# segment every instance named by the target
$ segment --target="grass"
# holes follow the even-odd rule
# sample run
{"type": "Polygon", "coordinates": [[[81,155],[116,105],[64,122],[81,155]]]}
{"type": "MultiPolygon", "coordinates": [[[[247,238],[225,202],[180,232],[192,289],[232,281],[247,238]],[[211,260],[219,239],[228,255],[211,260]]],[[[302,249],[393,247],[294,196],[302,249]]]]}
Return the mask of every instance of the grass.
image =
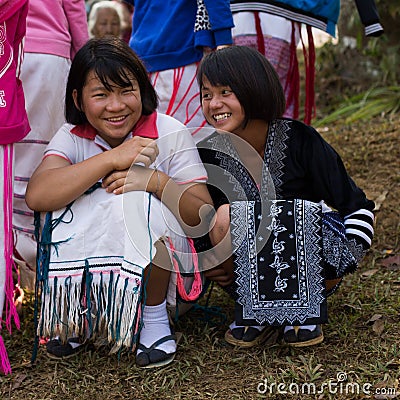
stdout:
{"type": "Polygon", "coordinates": [[[175,361],[167,367],[156,370],[139,370],[134,363],[134,356],[125,353],[108,356],[106,349],[91,350],[67,361],[50,361],[41,347],[35,366],[30,365],[33,343],[33,303],[31,294],[27,296],[21,329],[14,331],[12,337],[3,332],[13,370],[12,375],[0,377],[0,399],[65,400],[180,399],[184,400],[221,399],[237,400],[248,399],[326,399],[395,398],[394,394],[380,395],[394,389],[400,394],[400,266],[391,258],[399,254],[399,151],[400,115],[396,114],[390,119],[376,118],[350,125],[333,124],[321,129],[322,134],[340,153],[349,171],[359,186],[364,187],[370,198],[377,199],[376,230],[373,246],[356,272],[346,278],[339,291],[329,299],[329,323],[324,326],[325,341],[320,345],[304,349],[294,349],[277,344],[245,350],[236,349],[225,343],[223,336],[229,322],[233,319],[232,302],[223,291],[215,287],[210,296],[209,306],[219,306],[222,318],[215,324],[205,323],[202,308],[188,313],[177,322],[176,329],[183,333],[175,361]],[[278,395],[278,389],[293,392],[278,395]],[[362,393],[363,386],[370,391],[369,395],[362,393]],[[309,394],[315,388],[320,394],[309,394]]]}
{"type": "Polygon", "coordinates": [[[347,100],[333,112],[315,123],[314,126],[317,127],[323,126],[330,123],[342,120],[347,124],[349,124],[359,120],[367,120],[380,115],[384,115],[391,116],[399,112],[400,108],[400,86],[390,86],[388,87],[384,87],[372,88],[363,93],[353,96],[347,100]]]}

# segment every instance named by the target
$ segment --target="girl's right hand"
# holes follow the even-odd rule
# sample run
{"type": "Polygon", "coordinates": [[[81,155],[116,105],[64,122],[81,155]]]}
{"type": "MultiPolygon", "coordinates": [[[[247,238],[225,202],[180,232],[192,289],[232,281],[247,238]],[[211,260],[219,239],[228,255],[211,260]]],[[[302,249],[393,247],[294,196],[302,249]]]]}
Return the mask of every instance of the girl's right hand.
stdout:
{"type": "Polygon", "coordinates": [[[113,161],[114,170],[125,170],[130,168],[132,164],[140,164],[148,168],[155,160],[160,151],[155,140],[138,136],[135,136],[109,151],[113,154],[112,163],[113,161]]]}

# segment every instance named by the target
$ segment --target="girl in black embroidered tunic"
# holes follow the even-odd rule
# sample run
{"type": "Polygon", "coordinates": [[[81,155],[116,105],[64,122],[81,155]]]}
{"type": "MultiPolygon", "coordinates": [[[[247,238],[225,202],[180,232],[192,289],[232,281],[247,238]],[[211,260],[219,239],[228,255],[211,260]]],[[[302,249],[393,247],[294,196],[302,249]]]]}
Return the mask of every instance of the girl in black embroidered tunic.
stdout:
{"type": "Polygon", "coordinates": [[[203,257],[206,277],[230,290],[235,300],[235,319],[224,337],[232,344],[249,347],[260,342],[267,334],[266,325],[284,326],[284,341],[293,346],[306,346],[319,343],[324,339],[320,324],[327,320],[326,298],[339,284],[344,275],[354,271],[370,245],[373,235],[373,204],[348,175],[339,155],[313,128],[295,120],[282,118],[285,107],[284,94],[277,75],[270,63],[256,50],[243,46],[234,46],[211,53],[203,59],[198,72],[202,109],[207,121],[217,130],[197,145],[209,176],[208,185],[216,211],[208,236],[196,240],[197,249],[203,257]]]}

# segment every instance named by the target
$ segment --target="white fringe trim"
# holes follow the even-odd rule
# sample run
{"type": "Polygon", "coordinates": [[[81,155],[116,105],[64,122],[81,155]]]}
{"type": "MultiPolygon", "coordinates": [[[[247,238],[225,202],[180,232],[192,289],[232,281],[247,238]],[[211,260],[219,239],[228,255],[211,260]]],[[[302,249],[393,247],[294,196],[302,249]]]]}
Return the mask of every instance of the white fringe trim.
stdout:
{"type": "Polygon", "coordinates": [[[72,279],[70,285],[66,287],[66,281],[71,278],[58,278],[56,286],[53,279],[49,280],[49,286],[42,294],[42,302],[40,318],[38,328],[38,334],[48,337],[53,336],[59,336],[63,341],[74,335],[86,338],[108,338],[109,343],[113,343],[119,348],[123,346],[132,347],[138,328],[139,317],[138,310],[140,306],[140,289],[134,281],[130,280],[125,288],[125,277],[115,275],[112,284],[110,300],[109,295],[110,283],[108,275],[103,275],[103,283],[100,288],[100,275],[95,275],[90,288],[90,309],[80,307],[80,301],[82,294],[82,285],[81,278],[72,279]],[[87,313],[91,312],[92,332],[90,332],[87,313]],[[117,284],[114,282],[118,279],[117,284]]]}

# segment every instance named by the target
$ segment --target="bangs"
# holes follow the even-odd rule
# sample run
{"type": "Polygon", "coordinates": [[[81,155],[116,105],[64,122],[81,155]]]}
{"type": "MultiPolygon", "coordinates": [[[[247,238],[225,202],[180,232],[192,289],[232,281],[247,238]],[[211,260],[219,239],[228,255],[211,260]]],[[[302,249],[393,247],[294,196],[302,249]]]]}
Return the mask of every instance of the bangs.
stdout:
{"type": "Polygon", "coordinates": [[[86,84],[89,74],[93,73],[94,75],[108,91],[112,91],[115,87],[132,89],[137,84],[139,88],[143,107],[142,111],[143,115],[149,115],[156,110],[158,103],[157,95],[148,76],[147,70],[134,51],[130,48],[128,44],[121,39],[114,37],[104,37],[97,39],[90,39],[76,54],[72,62],[68,76],[65,100],[65,114],[67,122],[77,125],[84,124],[88,122],[84,113],[77,107],[72,97],[75,90],[77,93],[77,102],[82,108],[82,91],[86,84]]]}
{"type": "Polygon", "coordinates": [[[232,88],[231,86],[235,81],[234,74],[231,73],[235,70],[231,65],[224,63],[220,63],[216,57],[212,58],[211,56],[207,63],[200,64],[198,75],[198,83],[201,88],[203,85],[203,78],[206,77],[209,81],[212,86],[228,86],[232,88]]]}
{"type": "MultiPolygon", "coordinates": [[[[199,87],[204,88],[203,79],[206,77],[212,86],[218,86],[229,87],[231,91],[235,94],[245,112],[246,120],[253,119],[260,119],[269,121],[282,116],[285,110],[285,95],[277,73],[272,65],[258,50],[245,46],[237,46],[233,45],[207,54],[201,61],[198,71],[197,79],[199,87]]],[[[202,95],[200,91],[200,101],[202,101],[202,95]]]]}
{"type": "Polygon", "coordinates": [[[97,64],[94,69],[95,74],[107,90],[112,90],[112,86],[115,85],[118,87],[125,88],[132,86],[132,80],[139,81],[133,71],[127,69],[126,66],[119,66],[112,63],[103,62],[97,64]]]}

